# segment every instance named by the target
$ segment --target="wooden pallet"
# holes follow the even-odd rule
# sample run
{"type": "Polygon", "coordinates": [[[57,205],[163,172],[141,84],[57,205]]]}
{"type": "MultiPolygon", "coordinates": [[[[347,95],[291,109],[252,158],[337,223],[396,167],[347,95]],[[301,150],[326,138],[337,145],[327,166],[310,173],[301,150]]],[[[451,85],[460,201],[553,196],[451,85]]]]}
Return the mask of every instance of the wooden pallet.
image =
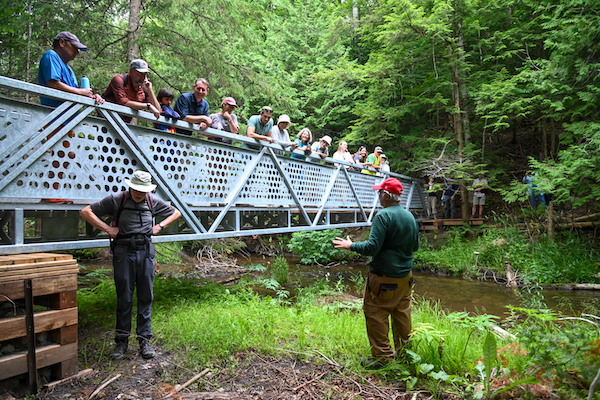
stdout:
{"type": "MultiPolygon", "coordinates": [[[[77,342],[77,325],[78,321],[77,298],[77,281],[78,265],[71,255],[37,253],[5,256],[0,256],[0,303],[8,301],[19,302],[25,298],[25,280],[31,280],[33,304],[49,308],[47,310],[33,312],[33,329],[35,335],[47,331],[52,344],[35,348],[36,368],[52,367],[52,376],[60,380],[78,373],[77,342]]],[[[21,351],[0,357],[0,380],[20,375],[28,372],[27,351],[21,351]]],[[[0,319],[0,343],[27,337],[26,315],[19,315],[0,319]]]]}

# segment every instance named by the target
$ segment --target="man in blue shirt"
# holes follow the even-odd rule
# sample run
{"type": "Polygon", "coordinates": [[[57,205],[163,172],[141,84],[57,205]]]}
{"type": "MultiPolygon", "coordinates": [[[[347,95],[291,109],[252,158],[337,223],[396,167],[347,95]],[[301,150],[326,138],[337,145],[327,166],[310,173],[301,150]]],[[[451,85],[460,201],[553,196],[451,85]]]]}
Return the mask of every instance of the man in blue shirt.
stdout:
{"type": "MultiPolygon", "coordinates": [[[[93,98],[95,99],[97,104],[101,104],[105,101],[100,95],[94,94],[91,88],[79,88],[77,78],[68,63],[72,60],[82,51],[87,51],[87,47],[81,43],[75,35],[69,32],[63,31],[56,36],[53,41],[53,49],[46,51],[41,58],[38,75],[38,84],[66,92],[93,98]]],[[[63,101],[44,97],[40,97],[41,104],[55,108],[59,106],[63,101]]]]}
{"type": "MultiPolygon", "coordinates": [[[[207,80],[203,78],[199,78],[194,85],[194,92],[185,93],[178,97],[174,107],[175,111],[181,116],[181,120],[188,122],[191,124],[199,124],[200,130],[204,130],[213,123],[209,115],[209,104],[204,98],[207,94],[209,90],[209,84],[207,80]]],[[[183,131],[184,134],[192,134],[186,131],[183,131]]]]}
{"type": "Polygon", "coordinates": [[[456,198],[455,200],[456,195],[459,190],[459,186],[457,184],[446,181],[443,187],[443,195],[442,200],[444,204],[445,214],[445,219],[454,219],[456,212],[456,198]]]}

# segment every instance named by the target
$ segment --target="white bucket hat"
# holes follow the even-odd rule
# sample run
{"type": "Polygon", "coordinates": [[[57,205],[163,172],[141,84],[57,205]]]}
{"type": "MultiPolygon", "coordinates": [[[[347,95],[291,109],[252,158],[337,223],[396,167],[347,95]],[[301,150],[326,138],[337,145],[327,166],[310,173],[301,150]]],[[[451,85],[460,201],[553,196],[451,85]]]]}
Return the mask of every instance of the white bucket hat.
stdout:
{"type": "Polygon", "coordinates": [[[283,122],[292,124],[289,116],[285,114],[284,114],[279,117],[277,124],[278,124],[283,122]]]}
{"type": "Polygon", "coordinates": [[[135,171],[131,180],[128,179],[124,179],[125,183],[131,188],[140,192],[151,192],[156,188],[156,184],[152,184],[152,179],[151,174],[145,171],[137,170],[139,171],[135,171]]]}

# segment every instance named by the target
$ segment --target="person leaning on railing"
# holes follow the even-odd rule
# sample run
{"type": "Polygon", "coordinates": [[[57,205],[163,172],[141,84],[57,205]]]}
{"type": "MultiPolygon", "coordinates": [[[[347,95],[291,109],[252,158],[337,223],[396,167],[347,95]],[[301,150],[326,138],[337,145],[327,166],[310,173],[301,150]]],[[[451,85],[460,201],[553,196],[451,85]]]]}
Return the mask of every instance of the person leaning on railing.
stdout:
{"type": "MultiPolygon", "coordinates": [[[[193,92],[184,93],[179,96],[174,107],[175,111],[179,113],[182,120],[191,124],[199,124],[199,129],[204,130],[213,123],[209,115],[209,105],[205,98],[209,91],[209,84],[207,80],[203,78],[198,78],[195,83],[193,92]]],[[[182,134],[191,135],[191,131],[178,129],[177,132],[182,134]]]]}
{"type": "MultiPolygon", "coordinates": [[[[235,134],[239,133],[239,126],[237,117],[233,112],[238,106],[234,98],[232,97],[226,97],[221,104],[221,111],[217,113],[211,114],[209,116],[212,121],[210,127],[214,129],[229,132],[235,134]]],[[[208,136],[208,140],[218,142],[222,142],[228,144],[232,144],[232,140],[227,138],[223,138],[211,136],[208,136]]]]}
{"type": "MultiPolygon", "coordinates": [[[[134,110],[142,110],[150,112],[158,119],[161,113],[161,106],[153,90],[151,82],[148,80],[147,75],[149,68],[148,64],[143,59],[138,59],[131,61],[129,73],[114,75],[102,96],[106,101],[128,107],[134,110]]],[[[131,122],[132,117],[122,117],[125,122],[131,122]]]]}
{"type": "MultiPolygon", "coordinates": [[[[354,164],[354,161],[352,156],[349,152],[348,150],[348,146],[346,141],[340,141],[338,147],[337,151],[333,154],[333,158],[339,160],[354,164]]],[[[349,166],[344,166],[347,168],[352,168],[349,166]]],[[[337,166],[340,164],[334,164],[337,166]]]]}
{"type": "MultiPolygon", "coordinates": [[[[290,140],[289,134],[286,128],[287,128],[291,125],[291,121],[289,116],[283,113],[279,118],[277,124],[272,129],[272,133],[271,137],[273,138],[275,144],[281,145],[284,149],[288,151],[292,151],[298,148],[298,142],[290,140]]],[[[273,150],[275,154],[280,155],[284,155],[284,151],[280,150],[273,150]]]]}
{"type": "Polygon", "coordinates": [[[295,140],[297,144],[297,149],[303,151],[305,155],[293,154],[292,153],[291,158],[302,160],[305,160],[307,155],[311,154],[310,142],[312,139],[312,133],[309,128],[303,128],[298,134],[295,140]]]}
{"type": "MultiPolygon", "coordinates": [[[[94,94],[91,88],[80,88],[75,74],[68,63],[79,55],[80,51],[87,51],[87,47],[81,43],[75,35],[69,32],[63,31],[56,36],[53,41],[53,48],[45,52],[40,60],[38,76],[38,84],[66,92],[92,98],[94,98],[97,104],[104,104],[104,100],[99,94],[94,94]]],[[[40,100],[41,104],[55,108],[64,102],[62,101],[40,96],[40,100]]]]}
{"type": "Polygon", "coordinates": [[[360,147],[353,157],[354,164],[358,165],[355,167],[351,167],[350,171],[361,172],[362,170],[363,169],[358,166],[362,166],[366,165],[367,155],[368,152],[366,147],[364,146],[360,146],[360,147]]]}

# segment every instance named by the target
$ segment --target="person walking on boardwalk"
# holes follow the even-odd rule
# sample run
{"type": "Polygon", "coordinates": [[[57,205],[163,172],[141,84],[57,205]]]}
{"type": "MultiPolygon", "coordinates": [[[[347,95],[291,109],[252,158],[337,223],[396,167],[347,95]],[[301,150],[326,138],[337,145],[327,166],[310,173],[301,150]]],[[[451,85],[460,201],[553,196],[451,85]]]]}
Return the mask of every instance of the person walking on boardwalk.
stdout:
{"type": "Polygon", "coordinates": [[[145,171],[136,171],[131,180],[125,179],[125,183],[130,187],[129,191],[112,194],[97,202],[85,207],[79,214],[94,227],[107,233],[112,242],[114,276],[117,298],[115,347],[110,357],[120,359],[128,349],[129,336],[131,332],[134,288],[137,288],[137,325],[136,330],[142,357],[146,359],[154,358],[155,353],[149,342],[152,336],[151,319],[155,270],[155,252],[151,237],[176,221],[182,215],[177,209],[150,193],[156,188],[149,173],[145,171]],[[99,217],[112,215],[116,226],[110,226],[99,217]],[[157,224],[152,224],[155,216],[167,217],[157,224]]]}
{"type": "Polygon", "coordinates": [[[372,357],[362,359],[362,364],[367,368],[378,369],[394,361],[395,354],[389,339],[389,319],[391,315],[394,346],[397,353],[407,344],[412,327],[411,316],[411,295],[413,283],[412,274],[413,254],[419,247],[419,232],[417,223],[413,215],[399,204],[403,188],[402,183],[395,178],[387,178],[379,185],[371,187],[378,192],[379,201],[383,208],[375,215],[368,241],[353,243],[349,237],[332,240],[335,247],[347,249],[371,256],[369,272],[365,289],[363,310],[365,315],[367,332],[371,348],[372,357]]]}

